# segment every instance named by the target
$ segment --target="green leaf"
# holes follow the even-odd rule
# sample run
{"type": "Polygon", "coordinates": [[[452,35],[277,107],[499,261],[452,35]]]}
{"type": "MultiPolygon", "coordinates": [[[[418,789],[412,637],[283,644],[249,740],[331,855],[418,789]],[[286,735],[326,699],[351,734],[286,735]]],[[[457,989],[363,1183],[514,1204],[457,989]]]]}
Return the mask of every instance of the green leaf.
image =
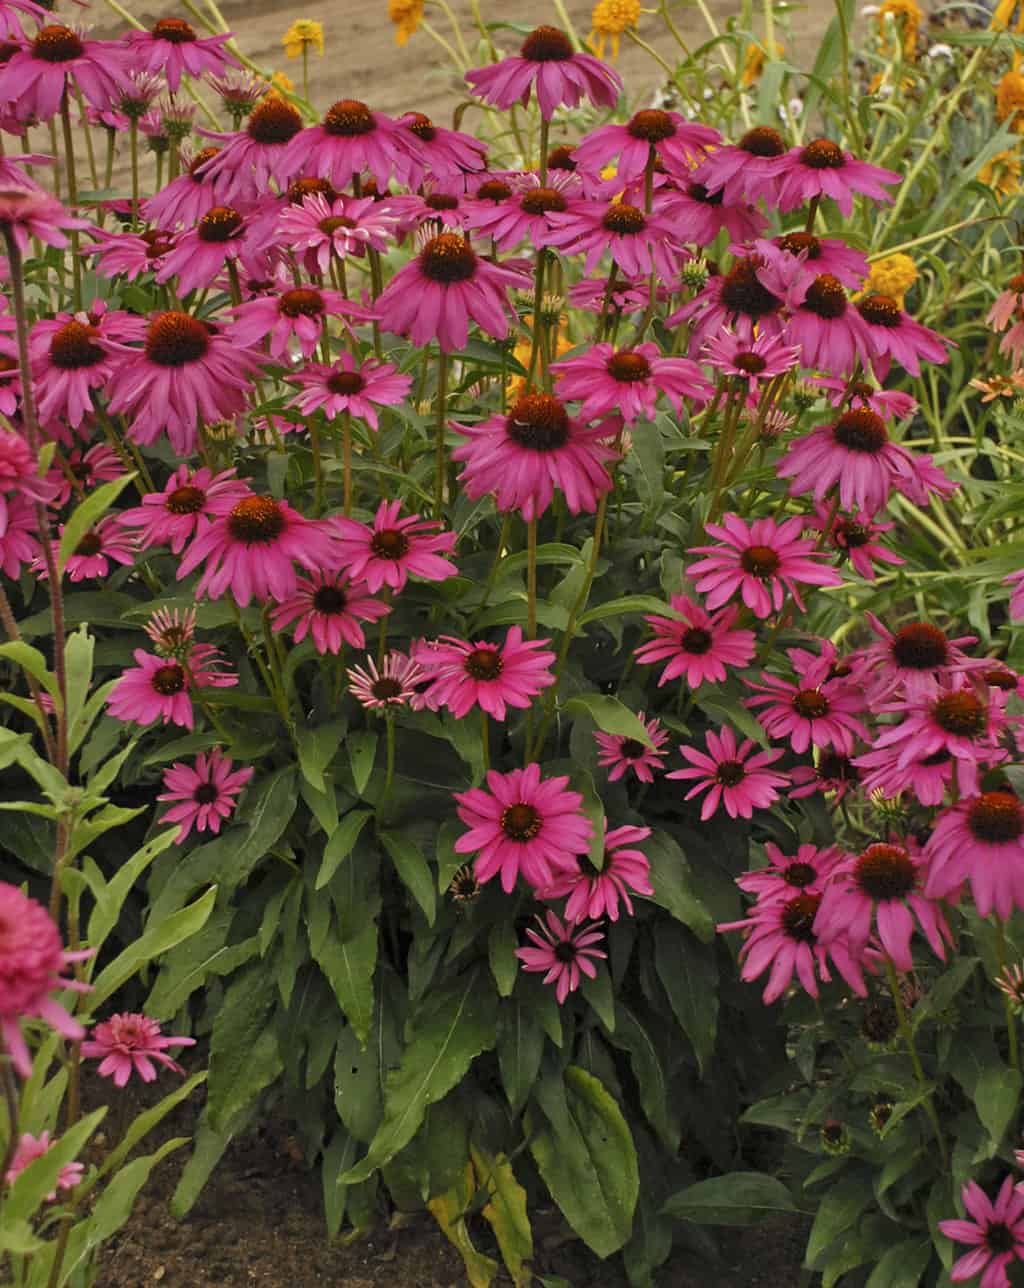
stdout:
{"type": "Polygon", "coordinates": [[[668,1149],[674,1153],[678,1149],[681,1132],[678,1115],[673,1108],[666,1075],[661,1056],[650,1031],[640,1021],[621,1001],[616,1001],[616,1025],[614,1033],[609,1033],[608,1040],[616,1047],[628,1052],[634,1076],[639,1088],[641,1105],[648,1120],[668,1149]]]}
{"type": "Polygon", "coordinates": [[[358,1144],[354,1137],[343,1129],[337,1129],[323,1155],[321,1166],[321,1178],[328,1239],[333,1241],[339,1233],[346,1209],[348,1187],[340,1182],[340,1176],[350,1168],[355,1160],[358,1144]]]}
{"type": "Polygon", "coordinates": [[[255,1116],[256,1105],[254,1101],[247,1111],[242,1113],[222,1131],[215,1130],[210,1124],[208,1110],[204,1108],[197,1126],[192,1155],[187,1163],[169,1204],[171,1214],[178,1220],[182,1220],[192,1208],[210,1175],[235,1135],[246,1128],[255,1116]]]}
{"type": "Polygon", "coordinates": [[[400,878],[423,912],[429,925],[433,926],[436,914],[436,895],[433,878],[426,859],[417,845],[406,837],[389,833],[380,833],[380,840],[392,860],[400,878]]]}
{"type": "Polygon", "coordinates": [[[314,887],[319,890],[329,883],[341,863],[351,852],[366,822],[373,816],[372,811],[365,809],[355,809],[346,814],[330,837],[325,847],[320,869],[314,887]]]}
{"type": "Polygon", "coordinates": [[[208,1111],[210,1123],[215,1131],[223,1132],[281,1072],[283,1063],[275,1033],[268,1022],[276,998],[276,987],[270,972],[255,963],[239,973],[231,982],[218,1009],[210,1042],[208,1111]]]}
{"type": "Polygon", "coordinates": [[[122,476],[103,484],[91,492],[75,509],[66,522],[60,541],[57,559],[58,574],[63,574],[68,561],[89,529],[103,516],[124,489],[136,476],[134,472],[122,476]]]}
{"type": "Polygon", "coordinates": [[[534,1096],[547,1122],[543,1122],[531,1110],[524,1121],[530,1148],[542,1178],[569,1224],[599,1257],[609,1257],[629,1240],[639,1189],[639,1172],[634,1142],[620,1108],[597,1078],[577,1066],[567,1066],[561,1079],[549,1075],[537,1084],[534,1096]]]}
{"type": "Polygon", "coordinates": [[[252,789],[246,808],[247,833],[237,845],[230,867],[225,873],[225,878],[231,885],[245,880],[258,861],[267,855],[282,836],[295,811],[298,800],[297,775],[293,764],[278,769],[252,789]]]}
{"type": "Polygon", "coordinates": [[[410,1040],[397,1070],[388,1077],[385,1089],[385,1117],[364,1158],[340,1179],[349,1185],[363,1180],[392,1159],[413,1138],[421,1124],[428,1105],[442,1099],[463,1077],[478,1054],[494,1045],[495,1011],[491,990],[481,987],[479,971],[472,971],[440,988],[432,997],[429,1013],[413,1018],[410,1040]]]}
{"type": "Polygon", "coordinates": [[[80,629],[72,633],[67,639],[65,647],[65,660],[67,703],[66,717],[69,729],[76,724],[86,702],[93,669],[94,640],[84,625],[80,629]]]}
{"type": "Polygon", "coordinates": [[[21,640],[15,640],[0,644],[0,659],[5,658],[19,666],[37,681],[53,699],[57,713],[61,708],[60,690],[55,674],[48,669],[44,655],[37,649],[21,640]]]}
{"type": "Polygon", "coordinates": [[[516,1178],[511,1165],[504,1154],[490,1155],[471,1144],[471,1157],[476,1173],[477,1184],[489,1197],[481,1213],[490,1225],[498,1242],[504,1264],[517,1288],[521,1285],[525,1288],[533,1281],[529,1263],[533,1257],[533,1241],[527,1207],[527,1194],[516,1178]]]}
{"type": "Polygon", "coordinates": [[[642,845],[650,865],[650,880],[654,891],[651,900],[668,911],[677,921],[690,928],[703,943],[712,943],[715,938],[715,920],[693,892],[690,867],[681,848],[669,834],[661,831],[655,831],[642,845]]]}
{"type": "Polygon", "coordinates": [[[104,1159],[97,1176],[101,1177],[116,1171],[135,1146],[179,1104],[186,1100],[195,1088],[206,1081],[208,1073],[204,1070],[195,1074],[177,1086],[156,1105],[140,1114],[131,1122],[117,1146],[104,1159]]]}
{"type": "Polygon", "coordinates": [[[488,955],[491,972],[496,983],[499,995],[503,998],[509,997],[513,991],[518,973],[518,961],[514,954],[519,945],[512,923],[506,919],[502,919],[493,925],[488,936],[488,955]]]}
{"type": "Polygon", "coordinates": [[[666,1201],[663,1210],[675,1218],[702,1224],[740,1226],[755,1224],[783,1213],[792,1213],[797,1210],[789,1190],[782,1182],[770,1175],[754,1172],[734,1172],[697,1183],[673,1195],[666,1201]]]}
{"type": "Polygon", "coordinates": [[[602,732],[620,736],[634,740],[649,748],[654,747],[643,723],[628,707],[612,696],[595,693],[587,693],[574,696],[564,703],[562,708],[567,714],[583,713],[589,715],[602,732]]]}
{"type": "Polygon", "coordinates": [[[298,735],[297,745],[300,769],[306,780],[319,791],[325,790],[324,774],[333,759],[347,728],[347,720],[336,720],[327,724],[312,728],[303,729],[298,735]]]}
{"type": "Polygon", "coordinates": [[[838,1238],[851,1229],[861,1215],[874,1200],[870,1177],[860,1168],[858,1174],[844,1176],[834,1183],[821,1199],[810,1234],[805,1255],[805,1266],[813,1269],[828,1247],[838,1238]]]}
{"type": "Polygon", "coordinates": [[[718,1011],[718,973],[713,947],[700,945],[684,927],[660,921],[655,927],[655,958],[656,970],[677,1020],[691,1042],[702,1075],[713,1052],[716,1040],[718,1011]]]}
{"type": "Polygon", "coordinates": [[[328,935],[311,951],[331,986],[339,1006],[362,1045],[366,1044],[373,1015],[374,996],[373,983],[378,951],[378,928],[374,916],[367,914],[357,934],[345,940],[337,931],[328,935]]]}
{"type": "Polygon", "coordinates": [[[100,888],[93,887],[95,902],[88,925],[88,943],[97,950],[103,944],[119,918],[124,902],[135,883],[152,861],[173,844],[178,832],[178,827],[174,826],[160,833],[148,841],[120,866],[111,880],[100,888]]]}
{"type": "Polygon", "coordinates": [[[985,1070],[979,1079],[974,1092],[975,1104],[979,1117],[996,1147],[1000,1145],[1008,1129],[1015,1118],[1020,1102],[1022,1086],[1022,1076],[1019,1070],[1008,1068],[1000,1061],[985,1070]]]}
{"type": "Polygon", "coordinates": [[[544,1033],[534,1016],[532,1008],[520,998],[514,997],[500,1009],[500,1024],[496,1046],[502,1082],[511,1111],[517,1114],[526,1102],[539,1071],[544,1045],[544,1033]]]}
{"type": "Polygon", "coordinates": [[[696,705],[717,724],[731,725],[745,737],[752,739],[763,747],[768,747],[769,739],[764,729],[747,708],[736,699],[717,691],[699,695],[696,705]]]}
{"type": "Polygon", "coordinates": [[[909,1239],[890,1248],[878,1262],[864,1288],[918,1288],[932,1256],[932,1245],[929,1239],[909,1239]]]}
{"type": "Polygon", "coordinates": [[[610,1033],[614,1032],[616,1025],[615,997],[610,974],[605,963],[598,963],[595,978],[581,977],[581,992],[600,1020],[605,1029],[610,1033]]]}
{"type": "Polygon", "coordinates": [[[374,767],[378,737],[376,733],[368,731],[351,734],[346,741],[346,745],[356,793],[359,797],[363,796],[374,767]]]}
{"type": "Polygon", "coordinates": [[[623,597],[608,601],[589,610],[579,617],[578,625],[582,627],[594,622],[629,614],[665,614],[671,611],[665,602],[651,595],[639,594],[623,597]]]}

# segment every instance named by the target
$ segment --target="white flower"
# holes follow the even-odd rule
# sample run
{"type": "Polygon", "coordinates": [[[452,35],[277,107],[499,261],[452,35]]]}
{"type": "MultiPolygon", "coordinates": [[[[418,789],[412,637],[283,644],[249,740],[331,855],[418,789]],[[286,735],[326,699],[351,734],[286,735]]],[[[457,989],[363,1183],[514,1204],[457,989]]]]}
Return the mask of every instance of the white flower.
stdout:
{"type": "Polygon", "coordinates": [[[927,59],[945,58],[952,61],[955,53],[950,45],[942,43],[937,43],[930,46],[925,55],[927,59]]]}

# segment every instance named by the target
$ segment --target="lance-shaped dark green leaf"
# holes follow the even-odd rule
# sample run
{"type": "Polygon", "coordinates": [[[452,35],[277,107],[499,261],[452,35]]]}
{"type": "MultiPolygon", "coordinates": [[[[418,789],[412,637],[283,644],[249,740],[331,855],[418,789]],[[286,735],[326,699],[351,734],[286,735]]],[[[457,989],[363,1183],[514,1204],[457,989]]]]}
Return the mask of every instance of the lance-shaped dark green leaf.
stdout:
{"type": "Polygon", "coordinates": [[[782,1182],[770,1175],[753,1172],[734,1172],[697,1183],[675,1194],[666,1201],[663,1210],[671,1216],[701,1224],[745,1226],[797,1211],[790,1192],[782,1182]]]}

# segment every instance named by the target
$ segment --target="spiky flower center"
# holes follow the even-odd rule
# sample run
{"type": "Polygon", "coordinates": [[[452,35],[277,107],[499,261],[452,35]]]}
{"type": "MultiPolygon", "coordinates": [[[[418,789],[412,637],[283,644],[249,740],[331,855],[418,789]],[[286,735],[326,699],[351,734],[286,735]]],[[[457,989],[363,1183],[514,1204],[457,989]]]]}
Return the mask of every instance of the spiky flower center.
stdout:
{"type": "Polygon", "coordinates": [[[740,138],[738,146],[753,155],[761,157],[772,157],[781,156],[786,150],[786,145],[781,135],[775,130],[769,127],[761,126],[748,131],[740,138]]]}
{"type": "Polygon", "coordinates": [[[782,302],[759,281],[756,273],[761,264],[757,259],[747,258],[737,263],[723,279],[720,289],[720,297],[722,304],[728,312],[758,318],[778,312],[782,302]]]}
{"type": "Polygon", "coordinates": [[[757,375],[764,371],[768,364],[764,357],[751,351],[734,354],[733,365],[740,370],[750,375],[757,375]]]}
{"type": "Polygon", "coordinates": [[[239,234],[243,226],[243,218],[237,210],[228,206],[214,206],[197,223],[197,235],[202,242],[218,244],[230,241],[239,234]]]}
{"type": "Polygon", "coordinates": [[[346,593],[337,585],[327,584],[319,587],[313,592],[312,603],[315,611],[325,615],[335,615],[343,612],[347,603],[346,593]]]}
{"type": "Polygon", "coordinates": [[[235,505],[228,516],[227,527],[232,538],[246,545],[269,545],[280,537],[286,526],[285,516],[275,501],[270,497],[253,496],[244,498],[235,505]]]}
{"type": "Polygon", "coordinates": [[[935,723],[946,732],[958,737],[975,738],[986,732],[988,721],[987,707],[972,693],[963,690],[940,697],[933,705],[931,711],[935,723]]]}
{"type": "Polygon", "coordinates": [[[872,845],[859,856],[854,867],[853,875],[855,883],[862,893],[873,899],[880,900],[902,899],[913,891],[916,885],[915,868],[908,851],[900,846],[882,843],[872,845]]]}
{"type": "Polygon", "coordinates": [[[817,768],[817,776],[823,781],[853,782],[859,781],[859,771],[849,758],[832,751],[828,751],[821,754],[817,768]]]}
{"type": "Polygon", "coordinates": [[[553,170],[574,173],[577,168],[577,164],[572,155],[572,147],[563,145],[552,149],[548,154],[547,162],[549,171],[553,170]]]}
{"type": "Polygon", "coordinates": [[[323,232],[326,236],[331,236],[340,229],[351,229],[357,227],[356,221],[346,216],[329,216],[319,221],[317,226],[319,231],[323,232]]]}
{"type": "Polygon", "coordinates": [[[165,509],[176,515],[189,515],[199,513],[202,509],[206,500],[206,493],[200,488],[193,485],[184,485],[173,490],[168,496],[165,502],[165,509]]]}
{"type": "Polygon", "coordinates": [[[475,196],[479,200],[488,200],[497,204],[509,198],[512,194],[512,188],[501,180],[489,179],[480,184],[475,196]]]}
{"type": "Polygon", "coordinates": [[[1005,691],[1015,691],[1018,685],[1018,676],[1010,670],[998,667],[985,671],[983,678],[988,686],[1005,691]]]}
{"type": "Polygon", "coordinates": [[[477,259],[467,240],[457,234],[443,233],[429,241],[420,254],[418,262],[421,273],[430,280],[445,284],[462,282],[471,279],[476,271],[477,259]]]}
{"type": "Polygon", "coordinates": [[[984,793],[971,802],[966,815],[967,827],[977,840],[993,845],[1008,844],[1018,841],[1024,831],[1024,810],[1018,797],[1010,791],[993,791],[984,793]]]}
{"type": "Polygon", "coordinates": [[[477,647],[466,656],[464,667],[467,674],[473,679],[479,682],[488,682],[496,680],[502,675],[504,664],[500,651],[495,648],[477,647]]]}
{"type": "Polygon", "coordinates": [[[99,333],[95,328],[79,321],[72,319],[61,327],[52,337],[49,350],[51,362],[61,370],[73,370],[93,367],[105,358],[104,350],[94,342],[99,333]]]}
{"type": "Polygon", "coordinates": [[[331,203],[336,199],[338,194],[328,180],[316,177],[300,177],[290,183],[287,189],[287,199],[290,205],[300,205],[307,197],[317,195],[322,196],[331,203]]]}
{"type": "Polygon", "coordinates": [[[795,711],[802,717],[809,720],[821,718],[827,715],[830,709],[829,699],[817,688],[800,690],[792,698],[792,705],[795,711]]]}
{"type": "Polygon", "coordinates": [[[404,122],[405,126],[422,141],[431,142],[435,139],[437,131],[433,123],[429,117],[421,113],[411,113],[411,119],[407,118],[404,122]]]}
{"type": "Polygon", "coordinates": [[[724,200],[724,189],[720,189],[711,195],[702,183],[690,183],[687,188],[687,194],[691,199],[700,203],[716,207],[722,205],[724,200]]]}
{"type": "Polygon", "coordinates": [[[796,896],[784,904],[781,916],[781,927],[786,935],[797,942],[810,943],[815,941],[814,922],[821,900],[821,896],[807,893],[796,896]]]}
{"type": "Polygon", "coordinates": [[[836,442],[851,452],[866,454],[877,454],[886,446],[888,436],[883,419],[867,407],[844,412],[832,426],[832,436],[836,442]]]}
{"type": "Polygon", "coordinates": [[[647,358],[642,354],[629,350],[623,350],[614,354],[607,360],[606,367],[607,373],[617,381],[624,383],[642,382],[651,376],[651,365],[647,358]]]}
{"type": "Polygon", "coordinates": [[[603,217],[602,225],[605,230],[622,235],[639,234],[646,226],[646,217],[640,209],[630,204],[620,202],[612,205],[603,217]]]}
{"type": "Polygon", "coordinates": [[[359,372],[342,370],[330,374],[326,381],[327,388],[333,394],[343,396],[352,396],[359,393],[364,387],[366,382],[359,372]]]}
{"type": "Polygon", "coordinates": [[[196,804],[203,805],[210,805],[216,802],[219,796],[219,788],[212,782],[208,781],[200,784],[195,790],[193,794],[193,799],[196,804]]]}
{"type": "Polygon", "coordinates": [[[309,317],[313,318],[322,316],[325,310],[323,296],[318,290],[311,288],[294,288],[283,292],[278,301],[279,312],[283,315],[290,318],[309,317]]]}
{"type": "Polygon", "coordinates": [[[843,316],[847,308],[847,299],[845,290],[837,278],[830,274],[822,274],[817,276],[808,290],[801,307],[824,319],[832,320],[843,316]]]}
{"type": "Polygon", "coordinates": [[[91,557],[100,554],[103,548],[103,543],[101,538],[95,530],[90,529],[83,535],[75,549],[75,554],[84,557],[91,557]]]}
{"type": "Polygon", "coordinates": [[[547,394],[529,394],[516,402],[506,420],[507,434],[520,446],[534,451],[545,452],[559,449],[567,443],[570,433],[570,421],[564,406],[559,399],[547,394]]]}
{"type": "Polygon", "coordinates": [[[201,359],[207,354],[210,346],[210,333],[202,322],[182,312],[170,311],[160,315],[151,322],[147,331],[145,349],[147,358],[158,365],[170,367],[181,367],[201,359]]]}
{"type": "Polygon", "coordinates": [[[780,566],[781,560],[779,554],[769,546],[761,545],[751,545],[742,551],[739,562],[744,571],[751,575],[764,579],[774,576],[780,566]]]}
{"type": "Polygon", "coordinates": [[[697,655],[703,655],[709,652],[713,643],[713,636],[709,631],[701,627],[693,626],[683,631],[680,637],[680,646],[684,652],[697,655]]]}
{"type": "Polygon", "coordinates": [[[153,690],[162,696],[172,696],[182,692],[186,688],[187,678],[183,667],[176,663],[168,663],[152,671],[151,682],[153,690]]]}
{"type": "Polygon", "coordinates": [[[822,249],[820,240],[812,234],[801,231],[795,231],[782,236],[777,239],[775,244],[782,250],[795,255],[805,253],[807,260],[815,260],[821,257],[822,249]]]}
{"type": "Polygon", "coordinates": [[[1016,1237],[1004,1222],[991,1222],[985,1232],[985,1243],[989,1250],[995,1254],[1011,1253],[1014,1249],[1016,1244],[1016,1237]]]}
{"type": "Polygon", "coordinates": [[[371,694],[377,701],[390,704],[401,698],[403,691],[402,686],[394,677],[382,676],[373,682],[370,687],[371,694]]]}
{"type": "Polygon", "coordinates": [[[537,62],[548,62],[567,61],[573,57],[573,47],[568,37],[559,29],[545,25],[536,28],[526,37],[521,48],[521,57],[527,60],[537,62]]]}
{"type": "Polygon", "coordinates": [[[31,47],[33,57],[52,63],[62,63],[71,61],[82,56],[84,52],[84,47],[80,38],[71,28],[58,24],[51,24],[42,27],[33,40],[31,47]]]}
{"type": "Polygon", "coordinates": [[[864,320],[870,324],[892,329],[899,327],[901,323],[900,310],[898,304],[889,296],[875,292],[860,301],[857,306],[860,313],[864,320]]]}
{"type": "Polygon", "coordinates": [[[821,170],[842,168],[845,164],[845,158],[842,149],[830,139],[820,138],[813,141],[802,149],[799,159],[802,164],[810,168],[821,170]]]}
{"type": "Polygon", "coordinates": [[[431,193],[424,197],[425,204],[429,209],[441,211],[448,210],[456,210],[459,206],[459,200],[457,196],[449,194],[437,193],[431,193]]]}
{"type": "Polygon", "coordinates": [[[871,529],[865,523],[858,523],[851,519],[839,519],[831,535],[844,550],[856,550],[861,546],[866,546],[871,539],[872,535],[871,529]]]}
{"type": "Polygon", "coordinates": [[[156,229],[143,231],[139,234],[146,247],[146,253],[147,259],[152,260],[162,257],[172,248],[173,240],[166,232],[156,229]]]}
{"type": "Polygon", "coordinates": [[[676,132],[676,126],[668,112],[655,109],[645,109],[636,113],[627,124],[627,132],[634,138],[644,140],[651,144],[656,144],[674,136],[676,132]]]}
{"type": "Polygon", "coordinates": [[[535,838],[541,830],[542,820],[538,811],[531,804],[519,802],[503,809],[500,819],[500,826],[505,835],[518,842],[527,842],[535,838]]]}
{"type": "Polygon", "coordinates": [[[946,665],[949,660],[949,647],[947,637],[939,628],[923,622],[909,624],[899,629],[893,637],[891,647],[892,655],[898,667],[914,670],[931,671],[946,665]]]}
{"type": "Polygon", "coordinates": [[[190,43],[196,41],[197,35],[192,26],[187,22],[181,19],[171,17],[158,20],[153,27],[151,33],[154,38],[164,40],[174,44],[190,43]]]}
{"type": "Polygon", "coordinates": [[[275,93],[265,97],[253,110],[249,117],[247,128],[248,135],[255,142],[268,145],[282,145],[288,143],[302,128],[302,118],[297,109],[275,93]]]}
{"type": "Polygon", "coordinates": [[[619,745],[619,753],[622,758],[630,760],[638,760],[642,758],[647,750],[644,744],[638,740],[626,738],[619,745]]]}
{"type": "Polygon", "coordinates": [[[567,210],[568,202],[564,195],[556,189],[548,187],[539,187],[525,193],[520,202],[521,209],[526,213],[532,215],[541,215],[551,212],[563,212],[567,210]]]}
{"type": "Polygon", "coordinates": [[[373,554],[379,558],[397,561],[407,555],[410,548],[410,542],[404,532],[398,529],[383,529],[375,532],[371,538],[370,547],[373,554]]]}
{"type": "Polygon", "coordinates": [[[376,126],[372,112],[365,103],[358,100],[341,100],[334,103],[326,113],[323,122],[323,127],[326,133],[333,136],[348,137],[356,137],[374,132],[376,126]]]}
{"type": "Polygon", "coordinates": [[[189,164],[187,174],[197,182],[202,182],[204,177],[197,173],[219,153],[220,149],[216,147],[210,147],[201,150],[195,155],[189,164]]]}
{"type": "Polygon", "coordinates": [[[715,778],[719,785],[726,787],[736,787],[746,776],[746,771],[741,761],[733,759],[728,759],[720,762],[716,767],[715,778]]]}
{"type": "Polygon", "coordinates": [[[786,884],[796,888],[802,889],[814,883],[817,878],[817,872],[813,865],[805,862],[797,861],[787,865],[782,872],[782,877],[786,884]]]}

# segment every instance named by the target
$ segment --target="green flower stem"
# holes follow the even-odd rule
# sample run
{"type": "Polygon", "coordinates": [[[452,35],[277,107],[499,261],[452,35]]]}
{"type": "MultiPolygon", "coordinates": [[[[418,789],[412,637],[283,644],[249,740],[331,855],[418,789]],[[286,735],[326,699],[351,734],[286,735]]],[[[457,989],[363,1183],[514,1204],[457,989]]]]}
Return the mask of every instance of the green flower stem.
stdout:
{"type": "Polygon", "coordinates": [[[345,410],[342,414],[342,454],[343,476],[343,512],[346,517],[350,515],[352,500],[352,436],[351,417],[349,411],[345,410]]]}
{"type": "Polygon", "coordinates": [[[321,444],[319,430],[316,419],[312,418],[309,422],[309,430],[314,480],[314,514],[318,518],[322,515],[324,504],[324,481],[321,444]]]}
{"type": "Polygon", "coordinates": [[[547,253],[544,248],[538,248],[536,256],[534,295],[531,323],[532,334],[531,341],[531,350],[525,386],[527,394],[532,391],[542,350],[541,340],[543,323],[541,319],[541,314],[547,253]]]}
{"type": "Polygon", "coordinates": [[[467,629],[467,636],[472,637],[476,622],[483,613],[489,602],[490,596],[496,581],[499,569],[504,559],[511,523],[511,515],[507,511],[503,517],[502,525],[495,549],[495,554],[483,590],[480,603],[467,629]]]}
{"type": "MultiPolygon", "coordinates": [[[[1004,994],[1004,1001],[1010,1060],[1011,1067],[1016,1070],[1020,1070],[1020,1059],[1016,1017],[1014,1011],[1012,1000],[1008,994],[1004,994]]],[[[995,918],[995,938],[998,962],[1001,974],[1005,971],[1007,954],[1006,948],[1005,925],[1001,918],[995,918]]]]}
{"type": "Polygon", "coordinates": [[[447,354],[439,347],[436,401],[434,514],[436,519],[441,520],[443,513],[446,465],[445,442],[448,360],[447,354]]]}
{"type": "Polygon", "coordinates": [[[386,715],[386,768],[384,785],[378,808],[383,807],[390,795],[394,778],[395,744],[394,719],[390,711],[386,715]]]}
{"type": "MultiPolygon", "coordinates": [[[[41,702],[42,691],[34,676],[26,669],[25,676],[30,694],[39,712],[41,733],[48,760],[54,763],[56,755],[56,745],[48,718],[41,702]]],[[[22,638],[8,598],[3,588],[0,586],[0,622],[9,641],[17,641],[22,638]]],[[[0,1172],[1,1177],[6,1172],[0,1172]]]]}
{"type": "Polygon", "coordinates": [[[481,742],[483,762],[485,775],[490,772],[491,767],[489,739],[489,718],[487,713],[482,707],[479,709],[481,732],[481,742]]]}
{"type": "Polygon", "coordinates": [[[736,430],[743,409],[745,381],[740,377],[734,377],[728,395],[718,442],[712,463],[709,485],[712,495],[708,513],[708,522],[716,521],[720,514],[723,494],[729,469],[736,430]]]}
{"type": "Polygon", "coordinates": [[[131,179],[131,221],[133,230],[139,223],[140,193],[138,145],[138,123],[136,118],[132,116],[129,123],[129,136],[131,179]]]}
{"type": "Polygon", "coordinates": [[[74,92],[81,116],[83,133],[84,133],[92,187],[95,189],[99,187],[97,163],[91,128],[89,128],[84,99],[81,90],[76,86],[74,92]]]}
{"type": "MultiPolygon", "coordinates": [[[[916,1047],[912,1030],[900,990],[895,968],[890,958],[886,955],[885,962],[886,978],[895,1009],[899,1028],[919,1086],[923,1088],[928,1083],[916,1047]]],[[[939,1150],[943,1170],[948,1170],[948,1151],[936,1110],[930,1095],[922,1102],[922,1106],[931,1124],[939,1150]]]]}
{"type": "Polygon", "coordinates": [[[528,522],[527,529],[527,638],[532,640],[536,637],[537,617],[537,522],[535,518],[528,522]]]}
{"type": "MultiPolygon", "coordinates": [[[[74,144],[70,114],[69,94],[66,88],[61,100],[60,112],[63,136],[68,194],[68,204],[73,208],[77,208],[78,194],[74,144]]],[[[79,229],[70,229],[69,236],[73,275],[73,293],[74,311],[79,311],[82,307],[82,265],[79,251],[80,245],[79,229]]]]}

